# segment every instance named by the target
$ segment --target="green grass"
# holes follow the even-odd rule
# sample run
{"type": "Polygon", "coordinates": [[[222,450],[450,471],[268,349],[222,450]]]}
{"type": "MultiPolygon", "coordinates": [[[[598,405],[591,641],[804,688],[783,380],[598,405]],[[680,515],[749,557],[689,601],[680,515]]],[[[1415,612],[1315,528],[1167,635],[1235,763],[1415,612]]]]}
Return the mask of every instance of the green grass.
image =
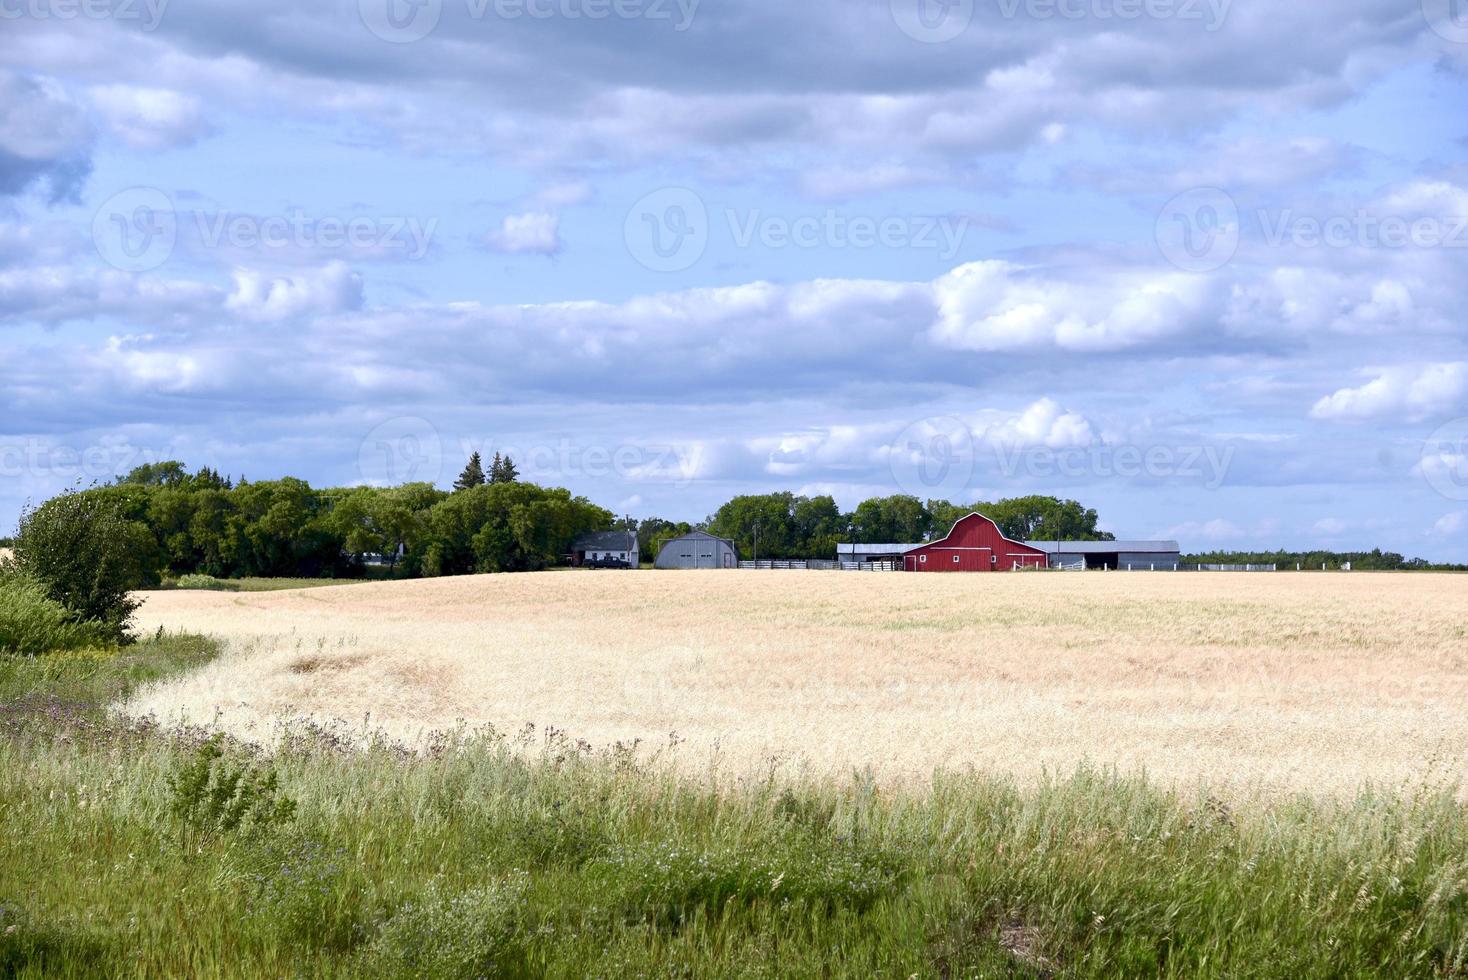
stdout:
{"type": "Polygon", "coordinates": [[[102,704],[157,676],[199,665],[213,654],[207,640],[168,636],[116,653],[0,661],[0,976],[865,977],[1203,976],[1270,977],[1464,976],[1468,949],[1468,815],[1449,787],[1335,803],[1297,799],[1230,807],[1210,796],[1166,793],[1141,781],[1085,769],[1034,788],[982,777],[940,778],[923,792],[892,792],[856,776],[844,784],[792,785],[756,780],[717,790],[623,751],[591,754],[557,736],[451,735],[420,757],[383,742],[348,751],[339,731],[297,729],[274,755],[106,719],[102,704]],[[268,815],[227,827],[230,812],[268,815]]]}
{"type": "Polygon", "coordinates": [[[205,575],[188,575],[172,580],[165,580],[162,589],[201,590],[247,592],[258,592],[303,589],[330,586],[356,584],[385,580],[382,576],[346,579],[318,578],[286,578],[248,577],[229,579],[219,579],[205,575]]]}

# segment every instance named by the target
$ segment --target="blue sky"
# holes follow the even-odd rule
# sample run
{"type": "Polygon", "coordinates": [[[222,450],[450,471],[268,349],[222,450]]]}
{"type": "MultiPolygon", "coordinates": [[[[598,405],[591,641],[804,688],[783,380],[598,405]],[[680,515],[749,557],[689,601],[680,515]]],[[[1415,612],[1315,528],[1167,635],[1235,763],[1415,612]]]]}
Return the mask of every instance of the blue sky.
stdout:
{"type": "Polygon", "coordinates": [[[1253,0],[416,0],[229,4],[191,0],[0,0],[0,523],[10,528],[24,503],[155,458],[178,458],[256,479],[297,474],[321,485],[453,479],[469,451],[511,451],[529,477],[569,487],[623,513],[698,519],[736,492],[832,492],[843,505],[894,491],[966,501],[1042,491],[1085,500],[1119,535],[1179,537],[1186,549],[1378,546],[1443,560],[1468,560],[1468,17],[1459,0],[1280,5],[1253,0]]]}

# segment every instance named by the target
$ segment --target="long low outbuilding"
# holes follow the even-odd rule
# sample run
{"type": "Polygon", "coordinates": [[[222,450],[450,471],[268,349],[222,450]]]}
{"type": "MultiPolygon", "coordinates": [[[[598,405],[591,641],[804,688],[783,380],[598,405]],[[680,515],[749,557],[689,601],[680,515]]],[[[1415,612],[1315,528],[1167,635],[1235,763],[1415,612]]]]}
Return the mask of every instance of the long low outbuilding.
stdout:
{"type": "Polygon", "coordinates": [[[1171,540],[1114,540],[1110,541],[1027,541],[1026,544],[1047,554],[1051,567],[1072,567],[1124,569],[1172,569],[1181,562],[1179,542],[1171,540]]]}
{"type": "Polygon", "coordinates": [[[1170,540],[1052,541],[1037,540],[1013,541],[1004,537],[992,520],[975,513],[959,520],[946,538],[931,542],[901,543],[841,543],[836,546],[838,562],[890,562],[897,568],[912,571],[938,570],[937,551],[942,551],[941,569],[960,571],[985,570],[1009,570],[1032,567],[1140,570],[1145,569],[1174,570],[1181,562],[1179,542],[1170,540]],[[984,561],[967,561],[982,549],[984,561]]]}

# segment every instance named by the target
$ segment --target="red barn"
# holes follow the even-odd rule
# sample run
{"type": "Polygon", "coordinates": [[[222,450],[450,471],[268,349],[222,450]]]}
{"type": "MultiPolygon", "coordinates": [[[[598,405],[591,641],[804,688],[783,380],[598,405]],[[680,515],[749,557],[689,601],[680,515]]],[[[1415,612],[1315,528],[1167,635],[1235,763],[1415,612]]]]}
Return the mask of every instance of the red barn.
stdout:
{"type": "Polygon", "coordinates": [[[1047,557],[1045,552],[1005,537],[993,521],[977,513],[972,513],[957,521],[948,535],[943,539],[916,547],[904,553],[904,571],[944,572],[1007,571],[1022,567],[1047,567],[1047,557]]]}

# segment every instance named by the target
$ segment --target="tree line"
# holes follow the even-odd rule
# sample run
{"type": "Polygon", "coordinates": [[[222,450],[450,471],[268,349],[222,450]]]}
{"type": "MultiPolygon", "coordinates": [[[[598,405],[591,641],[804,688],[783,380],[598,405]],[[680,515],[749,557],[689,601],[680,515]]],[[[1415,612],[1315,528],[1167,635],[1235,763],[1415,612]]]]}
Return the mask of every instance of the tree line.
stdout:
{"type": "MultiPolygon", "coordinates": [[[[425,482],[391,487],[312,488],[306,481],[290,477],[266,481],[233,480],[207,467],[191,474],[180,462],[146,464],[111,484],[79,492],[117,515],[151,582],[165,575],[205,574],[217,577],[353,577],[365,574],[367,562],[386,564],[398,576],[430,576],[541,569],[557,563],[579,534],[611,526],[612,513],[567,490],[520,482],[510,460],[495,460],[489,474],[447,492],[425,482]]],[[[33,512],[42,515],[57,502],[49,501],[33,512]]]]}
{"type": "Polygon", "coordinates": [[[1407,558],[1400,554],[1375,548],[1370,551],[1340,552],[1317,550],[1299,552],[1295,551],[1216,551],[1182,556],[1187,564],[1276,564],[1282,569],[1293,569],[1297,564],[1303,569],[1320,569],[1323,564],[1332,569],[1340,568],[1348,562],[1353,570],[1450,571],[1468,571],[1468,564],[1434,563],[1421,558],[1407,558]]]}
{"type": "Polygon", "coordinates": [[[737,496],[697,525],[654,517],[640,521],[629,517],[617,521],[617,528],[637,532],[640,553],[650,561],[667,541],[696,527],[733,541],[741,556],[775,559],[834,558],[838,543],[920,543],[944,536],[958,519],[976,510],[993,519],[1007,537],[1018,540],[1110,540],[1114,536],[1097,528],[1098,514],[1075,501],[1040,495],[964,504],[899,495],[871,498],[844,513],[830,495],[805,496],[787,492],[737,496]]]}

